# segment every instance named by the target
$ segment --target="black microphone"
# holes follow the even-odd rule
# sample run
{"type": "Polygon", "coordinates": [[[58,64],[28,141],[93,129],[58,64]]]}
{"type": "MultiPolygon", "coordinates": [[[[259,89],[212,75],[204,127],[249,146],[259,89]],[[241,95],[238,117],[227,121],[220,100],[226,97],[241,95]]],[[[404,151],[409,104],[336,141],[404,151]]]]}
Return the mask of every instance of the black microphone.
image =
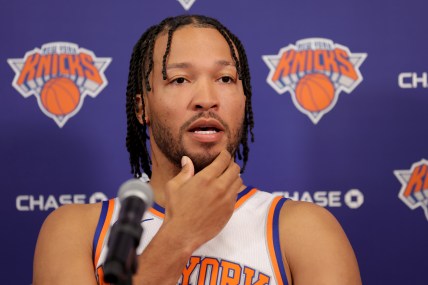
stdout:
{"type": "Polygon", "coordinates": [[[151,207],[153,200],[153,192],[149,184],[136,179],[131,179],[122,184],[119,190],[118,195],[121,206],[118,219],[113,226],[111,230],[108,242],[108,247],[107,256],[103,266],[104,276],[104,281],[113,284],[132,284],[132,275],[136,273],[137,265],[136,250],[139,244],[143,230],[141,223],[143,215],[147,208],[151,207]]]}

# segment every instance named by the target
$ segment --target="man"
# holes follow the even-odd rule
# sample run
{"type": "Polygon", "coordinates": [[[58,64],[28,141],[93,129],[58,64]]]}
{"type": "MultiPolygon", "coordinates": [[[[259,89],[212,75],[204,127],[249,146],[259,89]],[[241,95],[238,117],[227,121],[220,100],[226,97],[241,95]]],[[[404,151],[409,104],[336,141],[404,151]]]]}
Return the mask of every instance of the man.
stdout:
{"type": "MultiPolygon", "coordinates": [[[[150,184],[154,190],[155,206],[143,218],[144,233],[138,253],[139,266],[133,284],[317,284],[361,284],[357,262],[350,244],[337,221],[324,209],[313,204],[286,200],[244,185],[240,177],[240,168],[235,162],[235,156],[242,157],[245,165],[248,155],[247,137],[253,126],[250,79],[245,52],[239,40],[216,20],[201,16],[182,16],[167,19],[147,30],[135,46],[131,62],[127,93],[128,134],[127,145],[134,176],[141,177],[141,169],[150,176],[150,184]],[[151,160],[146,146],[147,130],[151,148],[151,160]]],[[[50,215],[43,225],[36,248],[34,268],[34,285],[51,284],[103,284],[103,262],[105,258],[108,230],[117,218],[117,202],[112,200],[101,205],[71,205],[62,207],[50,215]]]]}

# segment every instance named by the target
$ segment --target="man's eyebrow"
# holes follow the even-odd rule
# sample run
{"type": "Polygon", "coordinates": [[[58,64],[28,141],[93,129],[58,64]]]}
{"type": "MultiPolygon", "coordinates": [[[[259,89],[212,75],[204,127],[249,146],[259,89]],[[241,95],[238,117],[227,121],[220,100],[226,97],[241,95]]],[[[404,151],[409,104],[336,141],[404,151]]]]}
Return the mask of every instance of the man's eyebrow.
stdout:
{"type": "Polygon", "coordinates": [[[235,67],[236,66],[234,62],[232,62],[225,60],[220,60],[216,62],[217,65],[226,66],[231,66],[235,67]]]}
{"type": "MultiPolygon", "coordinates": [[[[187,69],[192,67],[193,66],[191,63],[187,62],[182,62],[180,63],[172,63],[167,65],[166,68],[167,70],[172,69],[187,69]]],[[[225,60],[219,60],[215,62],[216,65],[221,66],[230,66],[235,67],[235,63],[225,60]]]]}
{"type": "Polygon", "coordinates": [[[181,63],[174,63],[168,64],[166,68],[167,70],[170,69],[179,68],[184,69],[192,67],[192,64],[191,63],[183,62],[181,63]]]}

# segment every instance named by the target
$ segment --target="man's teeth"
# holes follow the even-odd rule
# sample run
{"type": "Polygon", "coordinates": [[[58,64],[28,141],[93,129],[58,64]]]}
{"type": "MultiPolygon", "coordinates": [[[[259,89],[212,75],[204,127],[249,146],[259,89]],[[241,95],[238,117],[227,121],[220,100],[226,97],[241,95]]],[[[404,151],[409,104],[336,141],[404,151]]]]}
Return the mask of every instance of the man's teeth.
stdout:
{"type": "Polygon", "coordinates": [[[214,134],[218,132],[214,130],[213,130],[195,130],[194,133],[197,134],[204,134],[202,135],[214,134]]]}

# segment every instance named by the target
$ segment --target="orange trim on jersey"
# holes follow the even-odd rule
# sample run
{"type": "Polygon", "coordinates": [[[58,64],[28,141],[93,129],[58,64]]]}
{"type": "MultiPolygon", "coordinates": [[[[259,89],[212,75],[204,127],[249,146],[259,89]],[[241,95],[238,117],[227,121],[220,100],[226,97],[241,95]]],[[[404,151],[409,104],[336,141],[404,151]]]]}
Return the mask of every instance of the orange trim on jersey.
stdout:
{"type": "Polygon", "coordinates": [[[104,280],[104,276],[103,267],[99,267],[97,270],[98,281],[98,285],[109,285],[109,283],[105,283],[104,280]]]}
{"type": "Polygon", "coordinates": [[[236,203],[234,209],[236,210],[238,208],[252,196],[258,191],[256,188],[252,188],[249,192],[240,198],[236,203]]]}
{"type": "Polygon", "coordinates": [[[162,219],[164,219],[165,216],[166,215],[161,212],[153,208],[150,208],[149,211],[154,215],[162,219]]]}
{"type": "Polygon", "coordinates": [[[96,269],[98,262],[99,258],[103,244],[105,237],[106,234],[110,226],[111,219],[113,214],[115,202],[115,199],[110,199],[109,201],[107,215],[106,213],[106,218],[103,225],[97,244],[94,261],[94,266],[96,269]]]}
{"type": "Polygon", "coordinates": [[[274,271],[276,279],[278,283],[278,285],[283,285],[283,284],[277,258],[282,258],[281,256],[277,257],[275,253],[274,243],[273,232],[273,223],[274,213],[276,206],[281,199],[282,197],[280,196],[275,198],[274,199],[270,207],[267,220],[267,238],[269,254],[271,258],[274,271]]]}

